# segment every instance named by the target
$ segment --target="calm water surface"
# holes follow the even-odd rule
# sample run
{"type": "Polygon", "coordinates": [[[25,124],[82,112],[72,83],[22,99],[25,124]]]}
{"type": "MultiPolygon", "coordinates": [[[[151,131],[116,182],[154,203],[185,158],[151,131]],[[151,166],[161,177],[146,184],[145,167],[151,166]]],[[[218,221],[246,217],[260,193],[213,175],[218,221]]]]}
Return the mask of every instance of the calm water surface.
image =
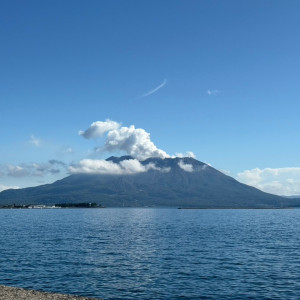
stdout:
{"type": "Polygon", "coordinates": [[[0,284],[57,292],[97,297],[107,299],[300,299],[300,210],[188,210],[166,209],[105,209],[20,210],[0,210],[0,284]]]}

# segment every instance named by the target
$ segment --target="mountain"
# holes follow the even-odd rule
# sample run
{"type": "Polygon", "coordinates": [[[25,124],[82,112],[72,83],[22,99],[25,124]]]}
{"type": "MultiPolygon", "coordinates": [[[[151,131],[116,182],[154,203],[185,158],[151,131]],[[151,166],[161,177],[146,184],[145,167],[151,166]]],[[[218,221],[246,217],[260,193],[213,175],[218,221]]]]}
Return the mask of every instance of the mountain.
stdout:
{"type": "MultiPolygon", "coordinates": [[[[241,183],[211,167],[195,159],[187,158],[150,158],[140,162],[149,171],[130,174],[74,174],[50,184],[16,190],[6,190],[0,193],[0,205],[23,204],[48,204],[94,202],[109,207],[132,207],[157,206],[204,208],[279,208],[295,206],[300,206],[300,199],[290,199],[266,193],[241,183]]],[[[111,157],[106,160],[115,164],[120,164],[133,158],[129,156],[111,157]]]]}
{"type": "Polygon", "coordinates": [[[300,198],[300,195],[293,195],[291,196],[283,196],[283,197],[292,199],[295,198],[300,198]]]}

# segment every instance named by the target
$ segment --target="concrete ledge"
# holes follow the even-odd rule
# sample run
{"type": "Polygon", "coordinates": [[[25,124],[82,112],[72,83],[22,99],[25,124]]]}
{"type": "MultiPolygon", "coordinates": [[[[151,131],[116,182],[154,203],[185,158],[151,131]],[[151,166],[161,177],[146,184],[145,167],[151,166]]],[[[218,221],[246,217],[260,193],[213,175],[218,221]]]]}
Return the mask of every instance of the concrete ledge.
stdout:
{"type": "Polygon", "coordinates": [[[65,295],[53,293],[43,292],[32,290],[28,290],[20,288],[11,287],[0,285],[0,300],[54,300],[90,300],[95,299],[97,298],[92,298],[84,297],[69,295],[65,295]]]}

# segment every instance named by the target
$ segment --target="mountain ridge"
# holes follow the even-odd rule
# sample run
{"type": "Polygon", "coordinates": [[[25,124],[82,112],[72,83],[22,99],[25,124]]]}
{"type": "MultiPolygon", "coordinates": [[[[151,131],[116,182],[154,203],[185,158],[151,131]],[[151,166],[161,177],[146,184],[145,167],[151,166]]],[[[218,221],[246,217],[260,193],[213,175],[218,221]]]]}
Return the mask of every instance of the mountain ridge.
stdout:
{"type": "MultiPolygon", "coordinates": [[[[202,162],[190,157],[177,158],[149,158],[139,163],[143,166],[148,166],[147,171],[130,174],[73,174],[50,184],[16,190],[7,190],[0,193],[0,205],[23,204],[48,204],[94,202],[109,207],[167,207],[221,208],[282,208],[300,206],[300,199],[289,199],[263,192],[253,187],[246,185],[202,162]]],[[[105,160],[117,164],[135,159],[129,156],[116,157],[112,156],[105,160]]]]}

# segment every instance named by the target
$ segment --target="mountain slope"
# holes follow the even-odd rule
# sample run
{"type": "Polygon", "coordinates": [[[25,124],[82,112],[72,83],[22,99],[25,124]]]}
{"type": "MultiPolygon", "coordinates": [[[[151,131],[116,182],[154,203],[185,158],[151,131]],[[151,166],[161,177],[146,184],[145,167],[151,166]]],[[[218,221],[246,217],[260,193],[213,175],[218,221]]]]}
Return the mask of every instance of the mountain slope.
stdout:
{"type": "MultiPolygon", "coordinates": [[[[42,204],[94,202],[107,206],[164,206],[210,208],[279,208],[300,205],[300,199],[289,199],[269,194],[249,186],[245,185],[205,164],[192,158],[150,158],[140,163],[144,166],[153,166],[146,172],[119,175],[97,174],[74,174],[53,183],[36,187],[17,190],[7,190],[0,193],[0,205],[15,204],[42,204]]],[[[118,164],[123,161],[133,159],[127,155],[126,157],[111,157],[106,160],[118,164]]]]}

